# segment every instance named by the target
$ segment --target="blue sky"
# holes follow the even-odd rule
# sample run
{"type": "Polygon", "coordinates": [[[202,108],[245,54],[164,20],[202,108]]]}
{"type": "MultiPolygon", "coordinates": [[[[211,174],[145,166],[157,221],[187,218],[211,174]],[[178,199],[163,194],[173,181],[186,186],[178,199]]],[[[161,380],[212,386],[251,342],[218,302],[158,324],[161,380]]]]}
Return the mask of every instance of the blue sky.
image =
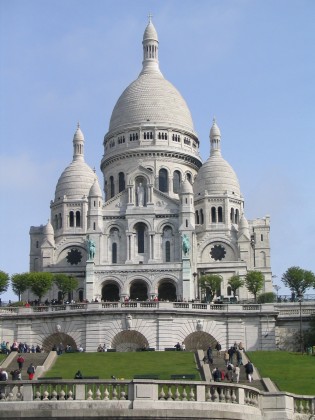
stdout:
{"type": "MultiPolygon", "coordinates": [[[[140,73],[142,58],[142,37],[150,12],[159,36],[159,51],[160,67],[164,76],[178,88],[189,106],[201,144],[201,156],[205,161],[209,154],[209,132],[214,115],[221,130],[223,157],[232,165],[238,176],[245,201],[245,215],[249,219],[271,215],[271,258],[273,272],[283,294],[286,290],[279,279],[288,267],[295,265],[315,271],[314,243],[315,225],[314,149],[315,117],[315,2],[311,0],[155,0],[0,0],[0,130],[1,258],[0,269],[10,274],[28,271],[29,259],[29,227],[45,224],[50,216],[50,200],[54,198],[55,187],[62,170],[72,161],[72,140],[78,120],[85,136],[85,160],[91,167],[95,167],[101,181],[102,177],[99,168],[103,152],[102,143],[114,105],[122,92],[140,73]]],[[[1,295],[3,301],[15,298],[11,291],[1,295]]]]}

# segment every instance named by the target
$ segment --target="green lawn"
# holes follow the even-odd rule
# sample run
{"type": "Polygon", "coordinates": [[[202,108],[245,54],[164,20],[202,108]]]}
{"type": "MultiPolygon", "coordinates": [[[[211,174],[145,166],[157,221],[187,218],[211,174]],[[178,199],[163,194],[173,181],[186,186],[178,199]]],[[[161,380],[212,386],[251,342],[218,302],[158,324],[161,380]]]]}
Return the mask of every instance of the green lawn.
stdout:
{"type": "Polygon", "coordinates": [[[7,355],[0,353],[0,364],[1,364],[3,360],[7,357],[7,355]]]}
{"type": "Polygon", "coordinates": [[[271,378],[281,391],[285,391],[303,395],[315,395],[315,356],[307,355],[302,355],[298,353],[279,351],[256,351],[246,353],[253,363],[258,369],[261,377],[267,377],[271,378]]]}
{"type": "Polygon", "coordinates": [[[130,352],[122,353],[106,352],[104,353],[68,353],[59,356],[54,366],[44,375],[47,377],[61,377],[64,379],[73,379],[77,370],[81,370],[83,376],[99,376],[100,379],[110,379],[113,374],[117,378],[133,379],[134,375],[151,374],[159,375],[159,379],[170,379],[170,375],[175,374],[196,374],[196,380],[200,380],[200,376],[196,366],[193,352],[130,352]]]}

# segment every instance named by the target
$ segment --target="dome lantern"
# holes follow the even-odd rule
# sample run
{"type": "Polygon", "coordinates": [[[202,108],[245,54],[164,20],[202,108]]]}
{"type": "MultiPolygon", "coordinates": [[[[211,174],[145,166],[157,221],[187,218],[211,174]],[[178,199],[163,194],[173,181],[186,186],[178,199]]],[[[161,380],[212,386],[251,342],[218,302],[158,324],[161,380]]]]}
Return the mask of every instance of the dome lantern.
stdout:
{"type": "Polygon", "coordinates": [[[217,119],[213,118],[213,122],[212,126],[210,130],[210,155],[217,154],[221,154],[221,145],[220,147],[221,139],[221,133],[219,128],[217,124],[216,125],[216,120],[217,119]]]}

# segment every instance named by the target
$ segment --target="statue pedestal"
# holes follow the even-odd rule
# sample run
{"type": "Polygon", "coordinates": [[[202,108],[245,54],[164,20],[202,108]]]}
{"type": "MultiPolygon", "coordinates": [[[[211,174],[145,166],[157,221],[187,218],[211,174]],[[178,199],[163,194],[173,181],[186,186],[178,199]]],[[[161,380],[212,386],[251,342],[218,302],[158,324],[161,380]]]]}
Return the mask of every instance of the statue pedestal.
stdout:
{"type": "Polygon", "coordinates": [[[90,260],[87,260],[86,265],[86,272],[85,291],[85,299],[87,299],[90,303],[94,298],[94,261],[90,260]]]}
{"type": "Polygon", "coordinates": [[[182,260],[182,266],[183,296],[183,300],[189,301],[190,300],[194,298],[192,294],[192,271],[191,267],[190,258],[188,257],[183,257],[182,260]]]}

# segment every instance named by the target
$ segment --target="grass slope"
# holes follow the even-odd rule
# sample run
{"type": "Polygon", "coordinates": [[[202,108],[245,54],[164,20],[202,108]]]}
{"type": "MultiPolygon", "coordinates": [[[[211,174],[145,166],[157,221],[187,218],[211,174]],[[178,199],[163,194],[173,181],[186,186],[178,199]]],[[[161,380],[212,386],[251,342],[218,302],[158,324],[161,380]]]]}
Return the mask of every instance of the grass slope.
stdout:
{"type": "Polygon", "coordinates": [[[81,370],[83,376],[99,376],[100,379],[110,379],[113,374],[116,378],[133,379],[134,375],[145,374],[158,374],[160,379],[170,379],[170,375],[175,374],[196,374],[196,380],[201,380],[195,362],[194,353],[190,352],[146,352],[106,353],[67,353],[59,356],[54,366],[44,375],[47,377],[61,377],[64,379],[73,379],[77,370],[81,370]]]}
{"type": "Polygon", "coordinates": [[[315,395],[315,356],[301,355],[300,353],[296,353],[277,351],[257,351],[253,352],[247,352],[247,355],[259,371],[261,377],[267,377],[271,378],[281,391],[285,391],[302,395],[315,395]]]}

